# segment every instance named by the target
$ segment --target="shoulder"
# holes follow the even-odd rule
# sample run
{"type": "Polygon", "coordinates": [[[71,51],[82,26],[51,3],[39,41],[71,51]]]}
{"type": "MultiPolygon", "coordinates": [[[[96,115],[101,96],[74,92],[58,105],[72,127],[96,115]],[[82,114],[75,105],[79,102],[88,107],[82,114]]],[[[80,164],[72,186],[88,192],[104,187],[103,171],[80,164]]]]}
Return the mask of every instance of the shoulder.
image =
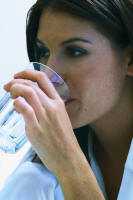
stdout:
{"type": "Polygon", "coordinates": [[[19,200],[23,199],[28,200],[34,200],[38,199],[42,200],[51,197],[54,199],[56,187],[57,187],[58,183],[56,177],[43,165],[38,163],[28,162],[30,161],[23,163],[12,175],[8,180],[5,185],[4,189],[1,191],[0,196],[0,200],[19,200]]]}

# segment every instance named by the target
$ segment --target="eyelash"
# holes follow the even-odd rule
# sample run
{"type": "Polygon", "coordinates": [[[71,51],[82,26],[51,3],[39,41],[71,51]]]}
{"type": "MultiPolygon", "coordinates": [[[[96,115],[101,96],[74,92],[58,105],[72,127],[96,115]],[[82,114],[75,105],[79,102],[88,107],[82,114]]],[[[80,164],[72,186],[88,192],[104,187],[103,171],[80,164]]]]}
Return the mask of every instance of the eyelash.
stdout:
{"type": "MultiPolygon", "coordinates": [[[[88,51],[85,49],[80,47],[74,46],[69,46],[65,48],[63,53],[64,55],[65,56],[66,56],[72,59],[77,58],[83,57],[84,56],[88,54],[88,51]]],[[[45,47],[37,46],[35,50],[36,58],[37,62],[38,61],[41,59],[46,59],[47,61],[48,57],[49,59],[50,53],[49,49],[45,47]]]]}
{"type": "Polygon", "coordinates": [[[37,61],[38,61],[43,58],[45,59],[49,59],[48,58],[50,55],[49,49],[44,47],[38,46],[36,46],[35,51],[35,56],[37,61]]]}
{"type": "Polygon", "coordinates": [[[72,46],[68,46],[70,47],[66,47],[65,51],[64,49],[64,55],[65,53],[68,57],[75,58],[79,58],[88,54],[88,51],[85,49],[80,47],[72,46]]]}

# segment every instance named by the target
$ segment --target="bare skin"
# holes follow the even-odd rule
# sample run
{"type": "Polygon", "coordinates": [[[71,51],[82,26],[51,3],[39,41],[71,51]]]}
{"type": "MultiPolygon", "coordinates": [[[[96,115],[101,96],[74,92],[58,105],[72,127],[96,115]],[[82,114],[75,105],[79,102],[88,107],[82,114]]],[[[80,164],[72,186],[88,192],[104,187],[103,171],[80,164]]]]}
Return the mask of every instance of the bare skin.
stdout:
{"type": "Polygon", "coordinates": [[[94,129],[99,140],[99,146],[98,150],[99,154],[97,156],[103,172],[108,190],[112,187],[112,181],[107,174],[112,174],[111,178],[115,176],[114,172],[117,172],[118,181],[114,180],[115,190],[112,195],[112,199],[115,199],[119,188],[123,172],[123,168],[127,155],[132,137],[133,131],[132,120],[133,122],[133,81],[132,77],[133,75],[132,70],[133,66],[128,64],[131,58],[130,52],[127,51],[121,52],[112,48],[109,40],[95,30],[91,24],[86,21],[82,21],[82,24],[79,19],[76,22],[67,16],[67,23],[66,18],[64,14],[64,18],[59,14],[55,16],[48,13],[42,17],[38,34],[38,38],[48,46],[49,43],[52,50],[51,56],[46,63],[57,67],[53,68],[60,73],[66,80],[69,85],[70,85],[72,97],[76,98],[76,101],[71,104],[67,109],[71,121],[74,128],[79,127],[88,123],[91,124],[94,129]],[[90,55],[75,59],[71,59],[64,56],[64,59],[59,59],[62,52],[64,51],[59,46],[61,42],[74,37],[82,37],[85,39],[90,40],[91,44],[80,42],[71,43],[70,45],[74,45],[87,49],[90,55]],[[60,31],[60,27],[63,27],[63,32],[60,31]],[[43,23],[45,19],[48,23],[43,23]],[[120,171],[119,177],[118,175],[118,171],[120,171]],[[107,170],[111,168],[111,170],[107,170]]]}
{"type": "Polygon", "coordinates": [[[70,89],[70,93],[74,101],[65,106],[49,81],[41,72],[22,72],[15,76],[15,79],[6,85],[5,89],[10,92],[15,99],[15,107],[17,111],[22,113],[26,121],[28,136],[41,159],[49,168],[55,172],[63,188],[66,200],[88,199],[103,200],[103,197],[91,170],[79,147],[73,132],[73,128],[77,128],[89,124],[95,129],[97,140],[97,150],[96,156],[103,172],[107,191],[111,200],[115,200],[118,192],[122,176],[124,163],[126,158],[132,137],[133,132],[133,128],[132,124],[133,120],[133,65],[129,64],[131,60],[131,54],[129,50],[122,51],[113,48],[109,40],[103,35],[95,29],[92,23],[69,15],[65,13],[52,12],[48,9],[41,17],[37,37],[39,41],[37,44],[42,46],[49,51],[40,61],[45,64],[49,65],[63,77],[70,89]],[[120,173],[117,181],[110,178],[110,174],[115,177],[114,172],[116,168],[120,173]],[[39,89],[33,83],[34,81],[38,83],[39,89]],[[114,188],[111,193],[109,188],[114,188]],[[34,133],[38,130],[38,134],[34,133]],[[24,98],[19,98],[20,95],[24,98]]]}

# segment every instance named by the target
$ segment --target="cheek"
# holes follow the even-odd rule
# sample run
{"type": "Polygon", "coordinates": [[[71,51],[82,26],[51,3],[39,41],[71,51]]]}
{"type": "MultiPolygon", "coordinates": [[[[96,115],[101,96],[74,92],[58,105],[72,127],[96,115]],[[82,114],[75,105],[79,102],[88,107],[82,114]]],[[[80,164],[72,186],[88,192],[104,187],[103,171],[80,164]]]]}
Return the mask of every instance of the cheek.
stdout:
{"type": "Polygon", "coordinates": [[[82,119],[86,120],[87,119],[89,123],[90,122],[97,119],[103,115],[111,110],[115,106],[118,101],[120,97],[124,82],[124,77],[125,77],[121,66],[116,62],[102,62],[98,65],[91,65],[91,67],[86,70],[81,72],[80,75],[77,80],[77,84],[76,88],[77,94],[80,99],[81,104],[80,105],[80,111],[79,115],[80,115],[82,119]],[[86,115],[88,117],[84,119],[86,115]]]}

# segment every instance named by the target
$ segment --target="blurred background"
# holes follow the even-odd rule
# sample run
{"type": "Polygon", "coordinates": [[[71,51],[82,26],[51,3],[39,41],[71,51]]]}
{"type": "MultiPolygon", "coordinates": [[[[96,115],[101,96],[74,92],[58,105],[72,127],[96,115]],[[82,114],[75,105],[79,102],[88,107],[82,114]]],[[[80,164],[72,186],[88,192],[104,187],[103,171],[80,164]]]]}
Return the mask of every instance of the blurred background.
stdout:
{"type": "Polygon", "coordinates": [[[3,1],[1,0],[0,9],[0,86],[1,86],[6,82],[11,79],[13,74],[18,71],[22,71],[20,70],[23,69],[23,66],[26,66],[29,62],[27,55],[26,46],[26,38],[25,34],[26,26],[26,16],[29,9],[36,1],[37,0],[23,0],[3,1]]]}

